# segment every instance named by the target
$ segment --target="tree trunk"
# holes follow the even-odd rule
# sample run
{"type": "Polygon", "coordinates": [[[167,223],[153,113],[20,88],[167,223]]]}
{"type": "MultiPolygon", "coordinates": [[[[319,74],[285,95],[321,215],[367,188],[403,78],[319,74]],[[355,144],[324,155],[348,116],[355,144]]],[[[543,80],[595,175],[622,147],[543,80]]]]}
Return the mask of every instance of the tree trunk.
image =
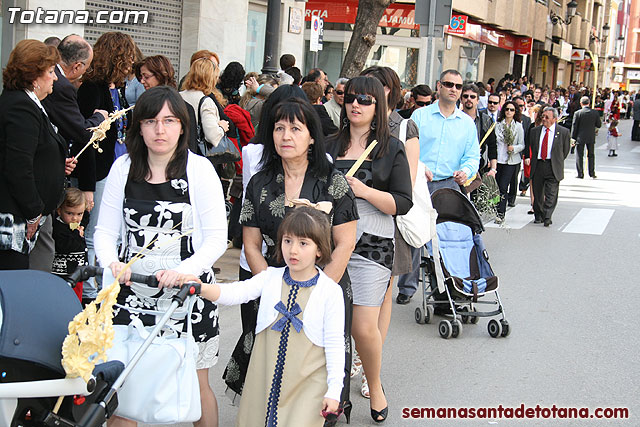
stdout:
{"type": "Polygon", "coordinates": [[[393,0],[360,0],[358,6],[357,17],[347,52],[345,56],[340,76],[350,78],[357,76],[363,69],[368,55],[376,40],[376,34],[378,25],[386,8],[391,4],[393,0]]]}

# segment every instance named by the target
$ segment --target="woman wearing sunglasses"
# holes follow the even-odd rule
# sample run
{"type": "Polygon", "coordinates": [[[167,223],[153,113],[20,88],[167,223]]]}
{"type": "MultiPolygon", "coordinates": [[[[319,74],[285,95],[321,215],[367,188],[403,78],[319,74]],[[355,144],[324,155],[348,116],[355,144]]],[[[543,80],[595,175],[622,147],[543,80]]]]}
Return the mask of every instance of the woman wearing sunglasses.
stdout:
{"type": "Polygon", "coordinates": [[[368,146],[376,139],[377,144],[352,177],[346,178],[355,195],[360,218],[357,225],[356,246],[350,258],[347,270],[351,279],[353,292],[353,313],[352,334],[368,380],[370,395],[371,418],[376,422],[384,422],[388,413],[388,407],[380,379],[382,348],[382,334],[378,323],[380,311],[390,280],[394,251],[394,226],[393,215],[404,215],[411,207],[411,177],[403,143],[389,134],[387,102],[382,84],[376,78],[361,76],[349,80],[345,86],[344,102],[341,113],[341,127],[339,132],[328,144],[328,152],[334,158],[336,169],[347,172],[363,154],[368,146]]]}
{"type": "Polygon", "coordinates": [[[521,122],[521,118],[519,109],[514,101],[506,101],[499,113],[498,121],[495,128],[498,152],[496,180],[500,191],[500,201],[498,205],[496,223],[500,224],[504,222],[507,200],[507,190],[517,166],[521,161],[521,153],[524,149],[524,131],[521,122]]]}
{"type": "MultiPolygon", "coordinates": [[[[411,119],[407,119],[404,125],[402,124],[405,119],[393,108],[401,101],[401,86],[399,78],[396,72],[388,67],[373,66],[364,70],[361,75],[374,77],[382,83],[386,98],[390,134],[403,142],[408,160],[413,187],[417,173],[420,148],[418,137],[419,131],[416,124],[411,119]]],[[[384,343],[390,322],[392,303],[393,276],[405,275],[413,270],[412,260],[413,254],[410,245],[406,243],[396,226],[395,235],[395,248],[392,272],[392,278],[383,303],[381,307],[379,325],[384,343]]],[[[364,397],[369,398],[369,392],[366,378],[363,374],[361,392],[364,397]]],[[[398,298],[400,302],[404,299],[408,302],[409,298],[400,293],[398,298]]],[[[358,366],[361,361],[356,360],[353,365],[358,366]]],[[[417,106],[425,106],[419,104],[420,101],[416,101],[417,106]]],[[[401,281],[398,285],[402,291],[401,281]]]]}

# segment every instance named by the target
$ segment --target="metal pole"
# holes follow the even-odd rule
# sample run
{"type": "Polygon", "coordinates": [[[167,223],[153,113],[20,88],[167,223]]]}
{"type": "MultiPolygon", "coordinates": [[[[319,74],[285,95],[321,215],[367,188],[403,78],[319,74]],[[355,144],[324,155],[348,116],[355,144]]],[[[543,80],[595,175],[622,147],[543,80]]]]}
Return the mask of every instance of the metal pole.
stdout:
{"type": "Polygon", "coordinates": [[[591,56],[593,64],[594,64],[594,82],[592,94],[592,105],[591,103],[592,108],[595,108],[595,103],[597,87],[598,67],[598,57],[593,54],[590,50],[585,51],[591,56]]]}
{"type": "Polygon", "coordinates": [[[427,46],[428,44],[427,55],[428,64],[427,71],[427,85],[432,86],[435,90],[434,79],[434,40],[437,0],[430,0],[430,6],[429,19],[427,39],[427,46]]]}
{"type": "Polygon", "coordinates": [[[264,61],[263,64],[262,73],[274,73],[278,72],[278,51],[280,35],[280,6],[281,0],[268,0],[267,17],[265,36],[264,61]]]}

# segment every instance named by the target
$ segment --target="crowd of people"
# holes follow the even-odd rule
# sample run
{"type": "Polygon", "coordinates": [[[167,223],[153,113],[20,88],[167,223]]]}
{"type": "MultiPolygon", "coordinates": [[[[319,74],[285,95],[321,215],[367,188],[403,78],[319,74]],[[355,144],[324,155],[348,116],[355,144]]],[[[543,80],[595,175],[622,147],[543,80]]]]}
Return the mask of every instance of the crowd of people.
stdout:
{"type": "MultiPolygon", "coordinates": [[[[373,66],[352,78],[340,78],[331,86],[324,71],[315,67],[303,76],[292,54],[280,57],[281,72],[270,76],[246,71],[240,62],[230,62],[223,70],[217,53],[202,49],[191,56],[189,72],[179,82],[171,62],[163,55],[145,57],[128,34],[108,31],[92,46],[77,34],[50,41],[23,40],[16,45],[3,72],[4,91],[0,97],[0,153],[3,170],[0,180],[0,269],[40,269],[64,276],[88,262],[108,268],[123,282],[113,323],[127,325],[134,315],[150,326],[156,318],[138,309],[154,309],[173,295],[173,288],[191,279],[214,284],[215,264],[232,240],[242,247],[237,284],[206,285],[188,320],[199,349],[196,365],[203,413],[196,426],[218,426],[217,401],[209,383],[209,369],[218,362],[218,348],[234,344],[218,341],[218,304],[241,304],[242,330],[223,375],[229,391],[241,399],[237,425],[333,425],[343,412],[348,422],[352,408],[350,379],[361,374],[358,388],[369,401],[371,419],[382,423],[388,416],[388,406],[381,376],[382,350],[390,324],[393,278],[398,276],[398,304],[408,304],[417,289],[420,251],[403,240],[394,219],[412,209],[412,194],[419,170],[424,170],[430,192],[449,187],[474,197],[477,182],[494,178],[501,194],[494,221],[504,223],[506,210],[530,187],[533,222],[551,226],[566,158],[575,144],[578,179],[584,177],[583,156],[586,147],[589,175],[596,179],[594,142],[598,127],[608,124],[609,156],[617,156],[618,121],[634,115],[633,139],[640,138],[640,95],[598,89],[593,107],[591,91],[579,84],[552,90],[506,74],[500,81],[464,82],[458,70],[444,70],[433,88],[423,84],[406,91],[393,68],[373,66]],[[206,147],[216,147],[227,137],[242,151],[242,160],[231,167],[236,177],[222,180],[224,164],[213,164],[205,155],[206,147]],[[92,135],[90,129],[106,120],[112,123],[100,145],[84,150],[92,135]],[[159,289],[129,282],[131,272],[157,276],[159,289]],[[125,264],[139,254],[145,257],[127,269],[125,264]]],[[[76,285],[77,296],[86,304],[94,299],[102,284],[98,281],[76,285]]],[[[113,416],[109,426],[129,426],[136,422],[113,416]]]]}

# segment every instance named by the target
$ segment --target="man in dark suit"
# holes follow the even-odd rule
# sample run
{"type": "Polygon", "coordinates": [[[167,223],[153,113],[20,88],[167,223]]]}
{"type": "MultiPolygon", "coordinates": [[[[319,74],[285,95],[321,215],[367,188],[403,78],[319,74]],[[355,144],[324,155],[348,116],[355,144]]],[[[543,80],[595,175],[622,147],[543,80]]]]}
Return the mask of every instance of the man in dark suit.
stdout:
{"type": "MultiPolygon", "coordinates": [[[[62,40],[58,47],[61,59],[55,70],[58,80],[54,82],[53,93],[45,98],[42,103],[52,123],[58,127],[60,133],[70,145],[71,155],[77,154],[89,140],[92,132],[85,130],[89,127],[94,127],[100,124],[109,114],[104,110],[95,110],[93,115],[86,119],[80,112],[77,101],[77,90],[73,83],[81,78],[90,65],[93,57],[92,47],[81,37],[77,35],[69,35],[62,40]]],[[[73,176],[78,179],[78,186],[85,194],[88,210],[93,207],[93,193],[95,189],[95,179],[86,179],[88,174],[95,169],[94,149],[85,150],[79,161],[73,176]]]]}
{"type": "Polygon", "coordinates": [[[556,124],[558,113],[554,107],[545,107],[542,113],[542,125],[531,130],[530,137],[531,156],[530,161],[531,168],[530,173],[534,198],[534,207],[535,223],[543,223],[546,228],[552,224],[552,215],[557,203],[559,183],[564,177],[564,161],[570,152],[570,135],[567,129],[556,124]]]}
{"type": "Polygon", "coordinates": [[[584,154],[585,145],[587,149],[588,168],[590,177],[596,179],[595,168],[595,146],[596,128],[601,128],[601,120],[598,111],[594,110],[589,107],[590,101],[586,95],[580,98],[580,104],[582,108],[574,113],[572,127],[572,138],[576,140],[576,165],[578,178],[584,178],[584,170],[583,168],[584,154]]]}
{"type": "MultiPolygon", "coordinates": [[[[77,35],[69,35],[62,40],[58,46],[61,59],[55,69],[57,79],[53,84],[53,92],[41,101],[51,122],[57,127],[59,133],[67,143],[67,151],[74,157],[84,146],[89,141],[91,134],[86,128],[97,126],[109,115],[105,110],[96,110],[92,116],[85,120],[78,107],[76,88],[72,83],[80,79],[91,63],[93,55],[91,46],[81,37],[77,35]]],[[[49,215],[43,227],[35,247],[30,255],[30,265],[32,269],[51,271],[54,251],[54,244],[52,236],[52,219],[49,215]]],[[[93,193],[95,189],[95,179],[86,178],[94,173],[95,166],[94,149],[89,149],[84,152],[75,169],[72,176],[78,179],[78,187],[84,192],[88,210],[93,209],[93,193]]]]}

